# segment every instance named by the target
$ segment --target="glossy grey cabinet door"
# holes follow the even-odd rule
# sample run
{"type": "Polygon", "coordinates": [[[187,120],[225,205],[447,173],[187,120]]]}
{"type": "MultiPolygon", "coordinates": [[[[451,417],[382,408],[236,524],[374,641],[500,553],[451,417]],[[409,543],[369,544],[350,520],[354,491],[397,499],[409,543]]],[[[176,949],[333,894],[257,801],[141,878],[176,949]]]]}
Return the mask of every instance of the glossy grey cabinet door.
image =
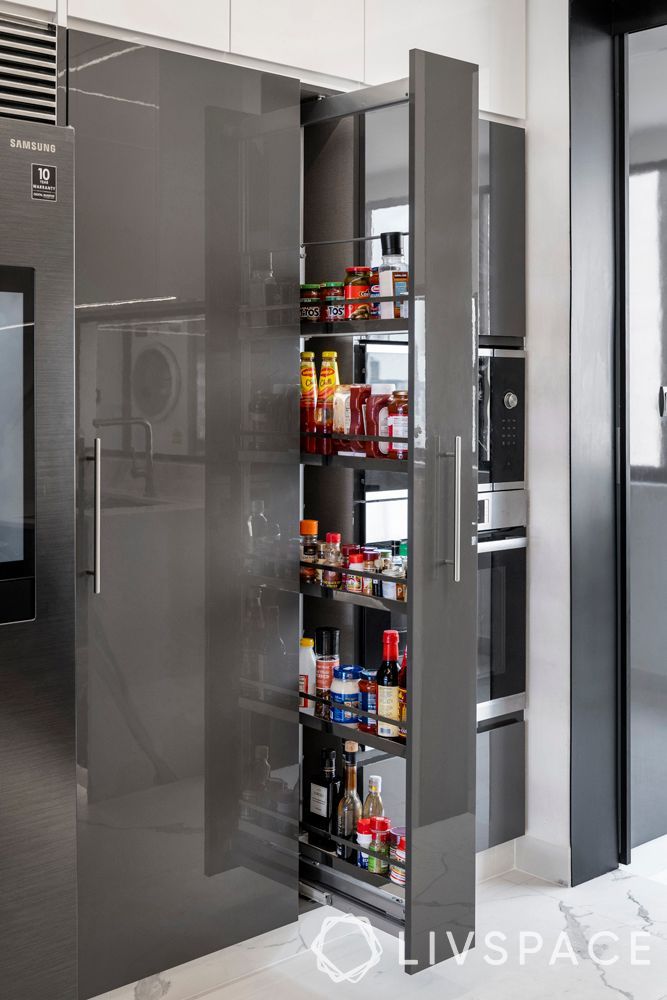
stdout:
{"type": "Polygon", "coordinates": [[[298,636],[298,552],[289,542],[298,535],[298,421],[292,411],[299,363],[298,280],[300,142],[298,81],[78,32],[70,32],[69,109],[77,138],[76,213],[78,490],[77,585],[79,975],[81,1000],[161,971],[297,919],[298,727],[295,721],[298,636]],[[280,696],[289,716],[246,711],[248,687],[261,706],[280,696]],[[99,562],[95,565],[96,510],[94,444],[100,438],[99,562]]]}
{"type": "Polygon", "coordinates": [[[525,130],[517,126],[480,120],[479,125],[479,332],[481,336],[499,337],[522,346],[526,331],[525,304],[525,130]]]}
{"type": "Polygon", "coordinates": [[[454,945],[460,950],[474,929],[475,871],[476,608],[477,594],[476,513],[476,429],[475,425],[476,339],[473,310],[477,289],[477,153],[478,83],[476,66],[413,50],[410,77],[410,215],[412,286],[411,290],[410,455],[409,535],[410,539],[408,753],[407,824],[410,838],[406,893],[406,955],[412,972],[453,955],[454,945]]]}

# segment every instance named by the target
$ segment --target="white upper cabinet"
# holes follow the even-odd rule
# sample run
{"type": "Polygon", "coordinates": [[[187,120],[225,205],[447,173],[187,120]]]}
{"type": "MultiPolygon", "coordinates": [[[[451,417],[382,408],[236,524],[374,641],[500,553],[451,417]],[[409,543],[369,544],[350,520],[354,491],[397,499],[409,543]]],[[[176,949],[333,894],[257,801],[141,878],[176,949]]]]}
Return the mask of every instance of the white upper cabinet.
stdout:
{"type": "Polygon", "coordinates": [[[479,64],[479,109],[493,113],[520,118],[525,118],[525,63],[526,23],[525,0],[417,0],[411,3],[404,0],[365,0],[365,78],[367,83],[375,84],[407,76],[409,71],[409,49],[418,48],[479,64]]]}
{"type": "Polygon", "coordinates": [[[56,8],[56,0],[38,0],[37,4],[35,0],[12,0],[13,4],[16,4],[26,8],[33,8],[32,10],[26,9],[25,14],[20,16],[30,17],[41,20],[46,20],[53,21],[53,17],[44,17],[43,12],[55,12],[56,8]]]}
{"type": "Polygon", "coordinates": [[[191,0],[187,3],[180,0],[68,0],[68,17],[79,18],[102,25],[108,25],[153,36],[222,51],[229,51],[229,18],[230,0],[191,0]]]}
{"type": "Polygon", "coordinates": [[[359,82],[364,80],[364,11],[363,0],[338,0],[334,3],[321,0],[232,0],[231,31],[231,51],[238,54],[359,82]]]}

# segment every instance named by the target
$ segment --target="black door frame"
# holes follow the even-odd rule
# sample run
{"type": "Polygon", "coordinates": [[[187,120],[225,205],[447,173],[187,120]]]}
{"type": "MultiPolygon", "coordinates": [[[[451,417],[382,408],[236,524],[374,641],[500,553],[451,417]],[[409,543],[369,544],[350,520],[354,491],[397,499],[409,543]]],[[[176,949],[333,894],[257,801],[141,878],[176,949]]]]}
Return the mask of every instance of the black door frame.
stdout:
{"type": "Polygon", "coordinates": [[[571,812],[572,884],[578,884],[630,861],[630,698],[628,588],[629,556],[626,545],[627,492],[629,470],[626,428],[627,152],[626,102],[627,34],[667,23],[667,0],[570,0],[571,253],[571,812]]]}

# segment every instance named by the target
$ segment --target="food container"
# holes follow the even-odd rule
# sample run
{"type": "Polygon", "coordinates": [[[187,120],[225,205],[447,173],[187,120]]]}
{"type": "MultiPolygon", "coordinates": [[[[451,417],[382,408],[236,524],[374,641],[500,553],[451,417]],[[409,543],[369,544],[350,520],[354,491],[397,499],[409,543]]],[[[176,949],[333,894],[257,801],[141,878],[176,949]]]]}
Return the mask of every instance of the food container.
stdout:
{"type": "MultiPolygon", "coordinates": [[[[395,384],[387,383],[371,385],[371,391],[366,401],[365,410],[365,431],[368,436],[388,436],[388,406],[390,398],[395,390],[395,384]]],[[[366,453],[368,457],[383,458],[388,456],[390,441],[379,442],[369,441],[366,444],[366,453]]]]}
{"type": "Polygon", "coordinates": [[[363,266],[346,268],[344,295],[345,299],[345,319],[360,320],[370,320],[370,304],[369,300],[370,290],[370,278],[371,268],[363,266]]]}
{"type": "MultiPolygon", "coordinates": [[[[345,590],[351,593],[362,593],[362,576],[348,572],[345,576],[345,590]]],[[[349,569],[355,568],[360,570],[363,569],[364,558],[362,553],[351,553],[349,556],[348,565],[349,569]]]]}
{"type": "Polygon", "coordinates": [[[300,317],[302,321],[313,322],[320,322],[320,284],[303,284],[300,290],[300,317]]]}

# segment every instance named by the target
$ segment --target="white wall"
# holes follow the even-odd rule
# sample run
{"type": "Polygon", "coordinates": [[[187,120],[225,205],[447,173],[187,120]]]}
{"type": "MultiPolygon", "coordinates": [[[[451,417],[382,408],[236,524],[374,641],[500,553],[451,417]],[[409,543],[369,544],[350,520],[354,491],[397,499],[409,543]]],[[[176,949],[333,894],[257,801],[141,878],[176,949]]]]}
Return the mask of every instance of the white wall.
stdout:
{"type": "Polygon", "coordinates": [[[527,340],[528,430],[527,469],[529,486],[528,617],[527,836],[517,843],[517,865],[545,878],[569,882],[570,627],[569,422],[570,262],[569,215],[569,0],[527,0],[527,340]]]}
{"type": "Polygon", "coordinates": [[[523,119],[525,112],[525,0],[396,0],[189,0],[63,0],[0,0],[0,10],[53,12],[57,5],[61,23],[68,19],[73,27],[111,32],[150,42],[166,42],[186,51],[200,50],[200,54],[296,75],[307,82],[344,89],[396,79],[408,75],[408,51],[414,46],[480,64],[480,107],[493,114],[523,119]]]}

